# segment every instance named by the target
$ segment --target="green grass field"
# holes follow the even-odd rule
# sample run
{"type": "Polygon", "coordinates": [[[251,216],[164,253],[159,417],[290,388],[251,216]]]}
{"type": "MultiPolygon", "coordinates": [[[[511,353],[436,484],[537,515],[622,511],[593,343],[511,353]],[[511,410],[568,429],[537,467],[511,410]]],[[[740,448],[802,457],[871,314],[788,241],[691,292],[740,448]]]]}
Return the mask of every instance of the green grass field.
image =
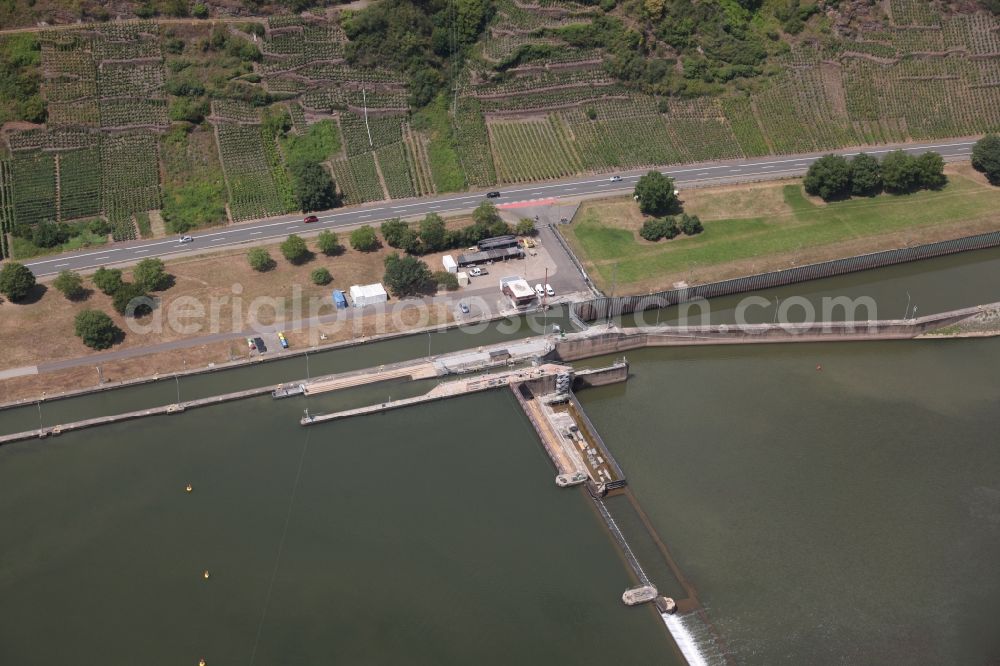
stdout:
{"type": "MultiPolygon", "coordinates": [[[[642,217],[625,209],[635,205],[621,202],[598,202],[584,205],[566,234],[575,250],[604,284],[609,284],[613,275],[622,290],[645,291],[655,287],[666,288],[673,281],[695,272],[707,282],[706,269],[751,262],[760,270],[769,270],[766,259],[784,255],[798,256],[807,250],[811,259],[829,245],[832,259],[848,243],[853,254],[881,249],[879,241],[890,235],[904,233],[910,243],[921,242],[921,233],[954,227],[956,236],[966,235],[963,223],[980,226],[991,218],[1000,229],[1000,188],[992,188],[960,175],[952,174],[945,189],[904,195],[884,195],[819,205],[804,197],[800,183],[781,186],[782,204],[765,216],[753,216],[753,197],[740,192],[739,207],[729,207],[730,218],[703,219],[705,230],[702,235],[652,243],[641,240],[637,233],[642,217]]],[[[717,208],[709,190],[696,193],[685,207],[687,213],[699,215],[699,200],[705,201],[705,208],[717,208]]],[[[760,188],[776,195],[772,184],[760,188]]]]}

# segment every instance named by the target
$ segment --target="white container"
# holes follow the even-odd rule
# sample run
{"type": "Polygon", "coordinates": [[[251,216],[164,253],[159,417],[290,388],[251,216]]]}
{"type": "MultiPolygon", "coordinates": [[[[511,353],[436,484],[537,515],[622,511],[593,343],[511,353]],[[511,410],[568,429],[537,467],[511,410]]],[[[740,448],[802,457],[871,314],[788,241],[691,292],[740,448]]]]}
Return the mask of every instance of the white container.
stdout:
{"type": "Polygon", "coordinates": [[[465,272],[457,272],[456,276],[460,286],[466,286],[470,284],[470,279],[469,275],[465,272]]]}
{"type": "Polygon", "coordinates": [[[389,299],[387,293],[381,283],[366,285],[355,285],[350,287],[350,295],[352,303],[356,307],[362,307],[386,302],[389,299]]]}
{"type": "Polygon", "coordinates": [[[447,272],[452,273],[457,273],[458,269],[458,266],[456,261],[452,255],[444,255],[442,258],[442,262],[444,267],[447,272]]]}

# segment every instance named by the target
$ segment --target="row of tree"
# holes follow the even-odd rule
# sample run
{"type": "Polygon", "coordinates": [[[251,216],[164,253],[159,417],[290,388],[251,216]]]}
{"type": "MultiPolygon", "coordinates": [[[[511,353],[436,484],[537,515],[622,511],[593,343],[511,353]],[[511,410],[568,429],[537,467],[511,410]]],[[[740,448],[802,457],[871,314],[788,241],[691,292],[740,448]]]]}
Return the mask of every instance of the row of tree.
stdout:
{"type": "Polygon", "coordinates": [[[974,144],[971,158],[972,166],[985,175],[991,184],[1000,186],[1000,135],[986,135],[974,144]]]}
{"type": "MultiPolygon", "coordinates": [[[[502,220],[495,206],[487,201],[473,211],[473,224],[459,229],[447,229],[445,221],[438,214],[430,213],[418,223],[411,225],[397,218],[383,222],[379,229],[383,240],[390,247],[401,250],[410,255],[419,255],[475,245],[484,239],[514,233],[521,235],[530,235],[535,233],[534,221],[526,218],[521,220],[513,227],[502,220]]],[[[375,229],[368,224],[352,231],[349,238],[352,248],[367,253],[381,248],[381,242],[375,229]]]]}
{"type": "Polygon", "coordinates": [[[881,162],[873,156],[862,153],[849,160],[841,155],[827,155],[811,163],[803,182],[806,192],[811,195],[818,196],[827,201],[845,199],[851,196],[873,196],[885,191],[896,193],[908,193],[923,189],[941,189],[948,181],[943,172],[944,161],[940,154],[931,151],[915,156],[900,150],[887,153],[881,162]]]}

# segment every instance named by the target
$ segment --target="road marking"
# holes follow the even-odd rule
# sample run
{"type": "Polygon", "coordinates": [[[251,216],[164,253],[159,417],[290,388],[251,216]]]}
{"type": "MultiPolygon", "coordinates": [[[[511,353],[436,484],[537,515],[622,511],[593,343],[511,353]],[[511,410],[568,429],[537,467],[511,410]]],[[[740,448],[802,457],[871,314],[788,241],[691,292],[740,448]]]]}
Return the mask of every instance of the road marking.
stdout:
{"type": "Polygon", "coordinates": [[[297,228],[298,225],[293,225],[295,224],[291,225],[285,228],[291,229],[293,229],[297,228]]]}
{"type": "Polygon", "coordinates": [[[263,233],[262,231],[254,231],[249,234],[250,235],[259,235],[263,233]]]}
{"type": "Polygon", "coordinates": [[[696,174],[694,175],[699,176],[704,175],[708,175],[709,172],[705,171],[704,171],[696,174]]]}
{"type": "Polygon", "coordinates": [[[95,257],[95,260],[100,260],[107,259],[109,258],[106,254],[105,256],[97,257],[95,257]]]}
{"type": "Polygon", "coordinates": [[[363,215],[359,215],[358,218],[359,219],[364,219],[368,218],[372,216],[371,214],[367,214],[363,215]]]}
{"type": "Polygon", "coordinates": [[[61,264],[56,264],[56,268],[69,265],[68,263],[59,263],[61,264]]]}
{"type": "Polygon", "coordinates": [[[768,169],[772,169],[775,167],[771,166],[761,166],[760,168],[765,170],[768,169]]]}
{"type": "Polygon", "coordinates": [[[146,253],[149,251],[147,250],[137,250],[133,253],[138,254],[146,253]]]}
{"type": "Polygon", "coordinates": [[[218,238],[211,239],[211,242],[219,242],[224,240],[226,240],[220,237],[218,238]]]}

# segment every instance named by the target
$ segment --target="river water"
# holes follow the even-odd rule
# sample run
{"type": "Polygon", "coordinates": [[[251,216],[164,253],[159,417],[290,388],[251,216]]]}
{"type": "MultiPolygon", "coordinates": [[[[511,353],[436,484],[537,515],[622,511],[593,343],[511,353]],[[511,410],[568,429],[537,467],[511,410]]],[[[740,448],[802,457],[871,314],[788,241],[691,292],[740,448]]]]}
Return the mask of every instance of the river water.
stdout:
{"type": "MultiPolygon", "coordinates": [[[[552,467],[511,395],[501,391],[304,429],[296,423],[305,405],[318,412],[424,388],[379,385],[310,401],[263,398],[0,447],[0,663],[217,664],[681,663],[657,613],[622,607],[620,593],[633,582],[584,492],[555,488],[552,467]]],[[[680,619],[707,660],[752,664],[979,664],[1000,660],[1000,447],[1000,339],[661,349],[629,353],[632,376],[627,384],[580,392],[580,399],[629,478],[630,488],[697,594],[705,614],[680,619]]],[[[901,317],[908,297],[921,314],[1000,299],[1000,252],[991,250],[775,290],[768,298],[871,295],[882,317],[901,317]]],[[[273,375],[266,365],[210,379],[227,390],[295,378],[292,365],[273,375]]],[[[426,335],[379,351],[382,362],[426,354],[426,335]]],[[[156,385],[129,390],[129,404],[166,399],[156,385]]],[[[18,430],[23,411],[0,413],[0,431],[18,430]]],[[[94,407],[89,398],[61,403],[66,416],[94,407]]],[[[712,316],[726,319],[736,300],[714,302],[712,316]]],[[[350,369],[349,353],[320,371],[350,369]]],[[[635,544],[640,557],[654,550],[635,544]]]]}

